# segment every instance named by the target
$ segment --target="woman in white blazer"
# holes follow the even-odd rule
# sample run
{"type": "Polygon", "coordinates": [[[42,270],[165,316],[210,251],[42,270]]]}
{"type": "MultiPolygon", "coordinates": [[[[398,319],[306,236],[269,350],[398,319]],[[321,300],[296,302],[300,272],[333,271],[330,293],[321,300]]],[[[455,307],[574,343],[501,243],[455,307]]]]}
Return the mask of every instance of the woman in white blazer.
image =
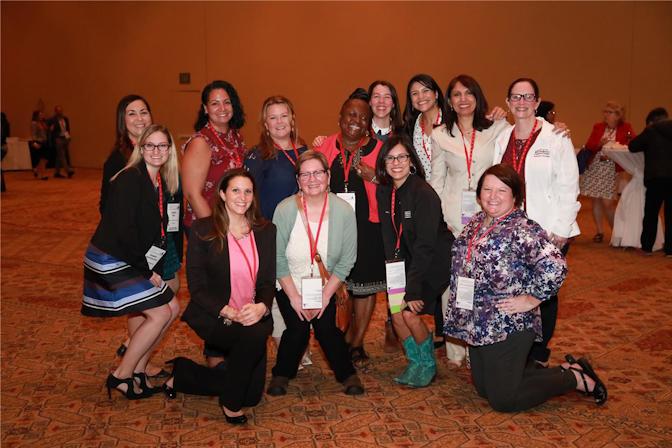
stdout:
{"type": "MultiPolygon", "coordinates": [[[[579,173],[573,145],[570,138],[553,133],[553,125],[534,115],[540,101],[538,84],[532,79],[520,77],[509,86],[506,102],[515,120],[514,126],[501,132],[495,142],[494,165],[501,162],[511,164],[525,181],[525,195],[523,205],[529,218],[535,220],[547,233],[550,240],[566,254],[568,248],[568,240],[580,234],[576,219],[580,204],[577,199],[579,191],[579,173]]],[[[543,342],[534,344],[529,357],[542,367],[547,367],[550,354],[547,345],[553,334],[557,317],[558,304],[557,295],[541,306],[543,342]]]]}

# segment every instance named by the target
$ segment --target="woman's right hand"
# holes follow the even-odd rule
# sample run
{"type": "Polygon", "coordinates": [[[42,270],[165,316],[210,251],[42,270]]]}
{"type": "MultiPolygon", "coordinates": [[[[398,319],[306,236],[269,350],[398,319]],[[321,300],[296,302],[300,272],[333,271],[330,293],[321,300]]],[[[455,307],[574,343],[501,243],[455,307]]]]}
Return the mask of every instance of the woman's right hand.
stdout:
{"type": "Polygon", "coordinates": [[[316,136],[312,143],[312,147],[315,148],[319,147],[323,144],[326,139],[326,136],[316,136]]]}
{"type": "Polygon", "coordinates": [[[301,321],[308,321],[313,318],[306,312],[309,311],[302,308],[302,298],[300,295],[290,299],[290,304],[294,310],[301,321]]]}
{"type": "Polygon", "coordinates": [[[158,288],[162,286],[163,284],[163,280],[160,275],[155,272],[152,272],[152,275],[149,280],[154,286],[158,288]]]}
{"type": "Polygon", "coordinates": [[[237,321],[238,315],[238,310],[232,307],[227,304],[221,309],[219,314],[221,317],[229,319],[233,321],[237,321]]]}
{"type": "Polygon", "coordinates": [[[406,303],[409,310],[414,313],[417,314],[421,312],[424,306],[424,301],[420,300],[413,300],[406,302],[406,303]]]}

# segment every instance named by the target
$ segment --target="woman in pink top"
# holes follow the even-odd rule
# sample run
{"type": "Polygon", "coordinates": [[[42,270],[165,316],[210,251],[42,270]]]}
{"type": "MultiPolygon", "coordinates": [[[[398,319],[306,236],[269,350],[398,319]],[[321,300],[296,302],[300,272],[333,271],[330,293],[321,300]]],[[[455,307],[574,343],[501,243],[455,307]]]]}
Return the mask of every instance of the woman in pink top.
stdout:
{"type": "Polygon", "coordinates": [[[275,226],[261,217],[255,194],[255,179],[241,168],[226,172],[216,187],[219,196],[213,203],[212,216],[194,221],[187,256],[187,278],[191,299],[182,318],[206,343],[227,356],[226,368],[202,366],[186,358],[175,358],[173,375],[163,387],[168,398],[175,398],[177,391],[199,395],[217,395],[227,423],[242,424],[248,421],[241,408],[255,405],[260,401],[264,387],[266,364],[266,341],[272,330],[270,310],[275,291],[276,255],[276,236],[275,226]]]}

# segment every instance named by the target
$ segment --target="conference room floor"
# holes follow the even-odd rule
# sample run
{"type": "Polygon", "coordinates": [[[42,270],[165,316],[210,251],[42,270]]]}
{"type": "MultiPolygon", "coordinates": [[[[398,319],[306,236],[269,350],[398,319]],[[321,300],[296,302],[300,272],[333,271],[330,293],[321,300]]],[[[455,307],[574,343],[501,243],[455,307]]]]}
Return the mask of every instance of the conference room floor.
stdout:
{"type": "MultiPolygon", "coordinates": [[[[609,403],[597,408],[591,400],[574,392],[550,401],[529,412],[497,414],[474,392],[467,369],[452,370],[442,357],[435,382],[425,389],[408,389],[391,381],[405,364],[402,353],[383,353],[382,346],[385,303],[380,299],[365,343],[372,361],[361,375],[367,393],[356,398],[342,394],[315,343],[311,342],[314,364],[300,371],[285,397],[265,397],[257,408],[246,411],[251,421],[242,428],[226,424],[214,398],[182,395],[170,402],[161,395],[132,402],[115,393],[110,401],[103,382],[117,362],[114,353],[125,334],[125,319],[96,319],[80,316],[83,253],[98,221],[99,170],[79,169],[72,180],[35,181],[30,172],[6,172],[8,192],[2,194],[1,311],[1,443],[3,447],[245,446],[278,447],[440,446],[445,447],[672,447],[672,260],[658,253],[646,258],[634,250],[617,249],[591,242],[594,229],[587,204],[580,212],[579,223],[584,233],[572,245],[569,255],[570,274],[560,294],[560,315],[553,347],[552,363],[560,363],[565,353],[589,354],[609,389],[609,403]]],[[[169,332],[153,360],[158,363],[180,355],[200,360],[201,342],[185,324],[178,321],[169,332]]],[[[183,287],[179,295],[183,308],[189,299],[183,273],[183,287]]],[[[270,349],[269,364],[274,362],[274,349],[270,349]]]]}

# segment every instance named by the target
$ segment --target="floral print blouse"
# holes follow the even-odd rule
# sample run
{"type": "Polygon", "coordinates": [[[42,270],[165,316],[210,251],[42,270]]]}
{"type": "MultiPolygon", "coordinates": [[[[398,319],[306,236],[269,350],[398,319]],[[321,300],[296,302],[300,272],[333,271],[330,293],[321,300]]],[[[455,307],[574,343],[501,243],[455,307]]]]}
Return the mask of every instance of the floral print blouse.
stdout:
{"type": "Polygon", "coordinates": [[[523,210],[517,209],[497,223],[484,238],[479,239],[490,227],[483,224],[486,216],[484,212],[480,212],[469,222],[453,245],[450,293],[446,311],[444,333],[449,336],[464,340],[467,344],[477,346],[489,345],[506,340],[509,334],[532,329],[536,334],[536,340],[541,341],[541,321],[538,307],[528,312],[509,315],[498,310],[496,304],[499,300],[518,295],[528,294],[540,300],[547,300],[557,293],[567,274],[566,262],[560,251],[549,241],[545,231],[534,221],[528,218],[523,210]],[[456,296],[458,276],[465,276],[475,280],[473,311],[456,307],[456,296]],[[469,242],[474,240],[470,262],[465,261],[469,242]]]}

